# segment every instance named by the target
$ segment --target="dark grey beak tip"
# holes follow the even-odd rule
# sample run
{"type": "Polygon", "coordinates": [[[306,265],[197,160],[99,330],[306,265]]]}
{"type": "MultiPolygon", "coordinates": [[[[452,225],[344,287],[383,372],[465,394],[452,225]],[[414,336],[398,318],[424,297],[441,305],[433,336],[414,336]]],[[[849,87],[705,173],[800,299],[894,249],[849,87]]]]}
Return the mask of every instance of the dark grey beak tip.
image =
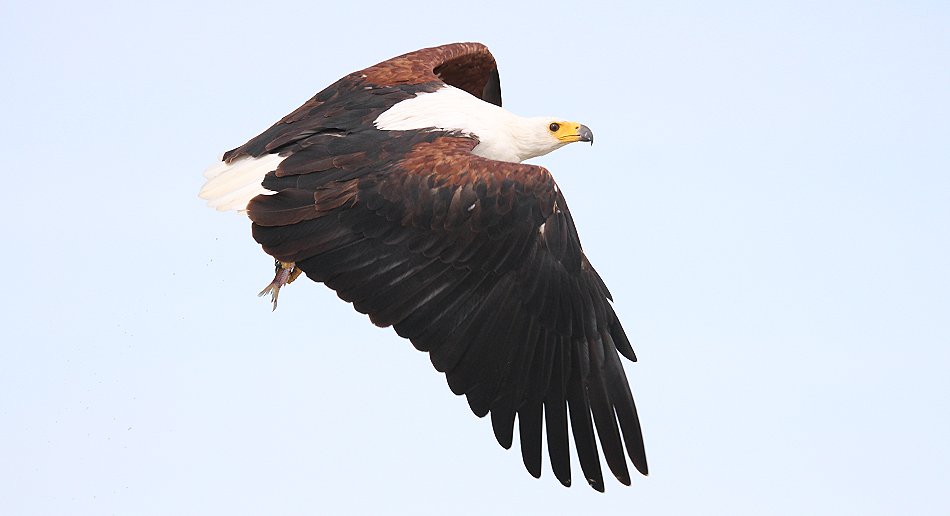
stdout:
{"type": "Polygon", "coordinates": [[[593,145],[593,134],[591,130],[585,125],[581,125],[578,132],[580,139],[579,141],[585,142],[589,142],[593,145]]]}

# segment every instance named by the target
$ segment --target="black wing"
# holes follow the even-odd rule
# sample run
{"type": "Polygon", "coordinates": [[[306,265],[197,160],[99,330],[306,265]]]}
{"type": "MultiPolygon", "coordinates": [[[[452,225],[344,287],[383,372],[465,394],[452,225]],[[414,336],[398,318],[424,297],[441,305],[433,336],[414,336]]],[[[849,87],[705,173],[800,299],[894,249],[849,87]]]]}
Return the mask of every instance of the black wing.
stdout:
{"type": "Polygon", "coordinates": [[[469,151],[477,143],[470,139],[429,132],[372,132],[343,138],[330,136],[289,157],[263,184],[279,194],[255,197],[248,207],[255,237],[269,254],[282,261],[295,263],[313,280],[323,282],[379,326],[392,326],[419,349],[428,352],[435,367],[445,373],[453,393],[466,395],[473,411],[481,417],[490,412],[496,439],[506,448],[511,445],[516,414],[525,466],[533,476],[540,476],[542,418],[546,424],[552,469],[562,484],[570,485],[568,418],[585,477],[595,489],[604,490],[594,433],[596,428],[609,468],[623,484],[630,484],[623,445],[636,468],[646,475],[647,468],[636,410],[617,351],[633,361],[635,356],[609,301],[609,292],[584,255],[569,210],[548,171],[539,167],[499,162],[473,156],[469,151]]]}

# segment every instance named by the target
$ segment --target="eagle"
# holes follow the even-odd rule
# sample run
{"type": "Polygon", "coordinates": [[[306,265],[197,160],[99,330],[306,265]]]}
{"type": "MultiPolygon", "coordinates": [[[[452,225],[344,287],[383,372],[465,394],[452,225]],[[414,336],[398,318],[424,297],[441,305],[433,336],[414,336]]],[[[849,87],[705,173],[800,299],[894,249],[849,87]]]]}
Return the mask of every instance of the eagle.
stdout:
{"type": "Polygon", "coordinates": [[[602,493],[604,484],[597,439],[610,472],[625,486],[631,482],[627,459],[644,476],[648,471],[639,417],[620,358],[637,359],[612,305],[611,293],[584,254],[569,208],[550,171],[540,166],[522,163],[573,142],[594,142],[587,126],[555,117],[521,117],[503,109],[497,62],[485,46],[478,43],[455,43],[407,53],[342,77],[256,137],[228,152],[207,170],[199,196],[216,210],[241,212],[250,218],[253,237],[275,261],[276,276],[260,295],[270,295],[275,309],[280,289],[303,274],[329,287],[380,328],[389,326],[425,353],[456,395],[465,395],[475,416],[489,415],[496,440],[506,449],[511,447],[517,418],[523,463],[536,479],[542,472],[542,427],[546,432],[548,454],[553,475],[565,486],[571,486],[571,433],[582,472],[589,485],[602,493]]]}

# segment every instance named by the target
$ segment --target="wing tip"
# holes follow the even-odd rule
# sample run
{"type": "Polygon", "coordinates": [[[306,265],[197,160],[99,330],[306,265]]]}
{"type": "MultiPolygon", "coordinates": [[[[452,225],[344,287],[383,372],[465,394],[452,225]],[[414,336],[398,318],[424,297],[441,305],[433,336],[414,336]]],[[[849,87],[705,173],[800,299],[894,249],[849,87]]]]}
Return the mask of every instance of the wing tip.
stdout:
{"type": "Polygon", "coordinates": [[[595,490],[601,493],[605,493],[605,488],[604,483],[602,479],[591,478],[587,478],[588,484],[595,490]]]}
{"type": "Polygon", "coordinates": [[[633,464],[637,471],[645,477],[649,477],[648,467],[645,458],[642,462],[634,461],[633,464]]]}
{"type": "Polygon", "coordinates": [[[525,466],[527,470],[534,478],[538,479],[541,477],[542,471],[540,465],[535,469],[531,466],[527,464],[526,460],[525,462],[525,466]]]}
{"type": "Polygon", "coordinates": [[[498,443],[506,450],[510,449],[513,443],[513,437],[514,413],[502,413],[501,409],[491,410],[491,420],[494,434],[498,443]]]}

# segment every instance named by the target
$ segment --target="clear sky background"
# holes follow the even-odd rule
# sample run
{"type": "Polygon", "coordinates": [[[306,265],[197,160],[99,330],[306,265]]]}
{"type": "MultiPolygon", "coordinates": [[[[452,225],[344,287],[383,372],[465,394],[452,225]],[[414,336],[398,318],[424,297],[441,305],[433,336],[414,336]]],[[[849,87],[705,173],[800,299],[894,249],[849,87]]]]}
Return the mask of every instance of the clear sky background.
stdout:
{"type": "Polygon", "coordinates": [[[7,2],[0,7],[0,133],[4,179],[0,377],[0,513],[9,515],[328,514],[856,514],[950,514],[950,46],[950,4],[944,1],[870,2],[632,2],[610,7],[594,2],[370,2],[218,2],[7,2]],[[345,74],[413,49],[469,39],[486,43],[499,61],[505,106],[520,114],[577,119],[594,129],[596,146],[573,145],[536,161],[552,169],[571,205],[585,250],[613,292],[618,312],[641,360],[626,367],[641,414],[651,472],[628,489],[610,478],[604,495],[577,481],[571,490],[559,485],[547,466],[540,481],[525,473],[518,451],[498,447],[488,421],[475,418],[423,355],[389,329],[377,329],[322,285],[303,281],[284,290],[277,313],[255,295],[272,277],[272,262],[251,239],[247,219],[206,209],[196,196],[206,167],[345,74]]]}

